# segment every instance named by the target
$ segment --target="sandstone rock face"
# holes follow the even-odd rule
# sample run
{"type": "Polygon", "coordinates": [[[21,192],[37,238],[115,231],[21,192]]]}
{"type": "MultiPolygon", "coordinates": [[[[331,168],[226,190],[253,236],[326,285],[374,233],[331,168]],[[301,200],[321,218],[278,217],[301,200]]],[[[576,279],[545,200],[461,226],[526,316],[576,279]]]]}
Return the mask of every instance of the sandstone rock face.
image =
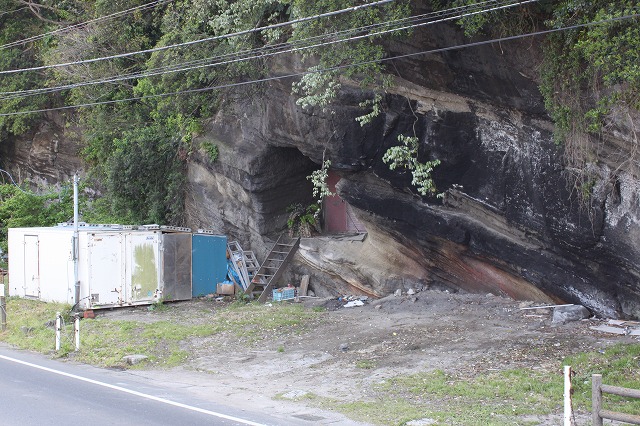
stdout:
{"type": "Polygon", "coordinates": [[[67,128],[62,117],[55,115],[49,115],[46,120],[41,122],[35,130],[30,133],[19,138],[11,138],[0,143],[0,163],[18,182],[29,181],[33,188],[44,185],[55,185],[63,183],[70,183],[75,172],[82,171],[84,167],[78,155],[79,149],[79,130],[75,128],[67,128]]]}
{"type": "MultiPolygon", "coordinates": [[[[582,207],[571,189],[560,148],[553,143],[553,126],[546,114],[530,66],[535,63],[535,49],[528,43],[456,51],[440,56],[421,56],[394,62],[397,82],[384,99],[384,112],[369,125],[361,128],[354,118],[368,112],[357,105],[368,95],[346,84],[331,111],[301,109],[290,94],[290,81],[278,81],[265,88],[263,100],[236,106],[234,117],[220,116],[210,121],[207,138],[216,140],[223,148],[217,164],[209,165],[194,160],[189,169],[192,190],[187,205],[191,223],[204,224],[237,237],[262,255],[278,230],[284,229],[287,204],[310,202],[310,188],[305,177],[327,157],[343,176],[336,189],[367,228],[368,234],[363,242],[328,238],[303,240],[287,280],[295,282],[304,274],[311,275],[311,286],[318,295],[348,293],[381,296],[416,286],[488,292],[536,301],[580,303],[596,314],[611,317],[640,315],[638,276],[638,181],[621,169],[613,181],[607,165],[602,165],[601,180],[595,185],[590,207],[582,207]],[[411,135],[414,128],[420,140],[420,159],[437,158],[443,161],[434,174],[439,191],[446,191],[444,200],[418,197],[407,173],[392,171],[382,161],[383,152],[397,143],[398,134],[411,135]]],[[[393,55],[462,40],[458,30],[444,26],[435,37],[420,30],[410,42],[388,46],[393,55]]]]}
{"type": "MultiPolygon", "coordinates": [[[[365,239],[316,238],[304,239],[285,280],[296,284],[304,273],[311,276],[311,287],[317,295],[356,294],[383,296],[400,289],[433,287],[504,295],[548,303],[578,303],[599,315],[610,317],[640,317],[640,243],[639,181],[631,171],[606,163],[600,164],[589,207],[580,206],[562,158],[562,150],[553,143],[553,126],[545,112],[534,77],[538,53],[535,43],[529,41],[459,50],[437,55],[424,55],[393,61],[388,68],[396,75],[394,87],[384,96],[383,114],[363,128],[354,119],[368,112],[357,104],[373,95],[344,82],[340,97],[329,110],[299,108],[291,94],[291,80],[282,79],[265,85],[260,96],[238,101],[208,121],[206,131],[198,142],[208,141],[220,147],[219,159],[212,163],[203,151],[195,152],[188,165],[189,188],[185,198],[186,223],[193,228],[205,228],[229,235],[262,258],[279,233],[286,229],[287,207],[294,203],[310,204],[313,200],[308,176],[327,157],[341,177],[336,190],[369,231],[365,239]],[[436,184],[444,199],[418,197],[407,172],[391,171],[381,159],[388,148],[398,144],[397,135],[414,135],[420,140],[420,160],[438,158],[443,162],[434,172],[436,184]]],[[[24,179],[25,174],[55,183],[68,178],[79,165],[72,137],[63,138],[62,128],[53,121],[23,141],[1,146],[4,164],[24,179]]],[[[416,31],[408,41],[388,45],[390,56],[464,42],[461,33],[450,25],[416,31]]],[[[605,141],[611,151],[620,152],[632,136],[623,125],[605,141]]],[[[293,57],[273,65],[284,75],[296,62],[293,57]]]]}

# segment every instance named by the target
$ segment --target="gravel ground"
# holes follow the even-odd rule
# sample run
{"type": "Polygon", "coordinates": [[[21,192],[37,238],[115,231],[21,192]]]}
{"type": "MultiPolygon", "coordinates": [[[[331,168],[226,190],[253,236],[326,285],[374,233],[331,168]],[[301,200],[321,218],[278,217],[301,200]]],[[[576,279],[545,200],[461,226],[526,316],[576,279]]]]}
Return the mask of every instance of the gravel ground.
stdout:
{"type": "MultiPolygon", "coordinates": [[[[552,327],[552,309],[521,309],[535,304],[491,295],[454,294],[443,291],[424,291],[411,295],[391,296],[373,301],[368,299],[362,307],[343,308],[346,302],[333,299],[305,299],[307,307],[321,306],[327,310],[301,328],[268,330],[252,342],[244,341],[231,332],[184,342],[190,355],[188,363],[172,371],[133,370],[132,374],[160,377],[168,383],[199,386],[204,391],[211,388],[223,391],[228,404],[269,410],[275,414],[311,419],[317,424],[356,424],[336,414],[312,408],[302,396],[312,394],[344,402],[366,400],[375,394],[372,385],[392,377],[439,369],[467,379],[492,371],[521,367],[561,374],[559,366],[563,357],[580,352],[600,350],[618,342],[637,342],[637,338],[597,332],[589,328],[604,321],[593,318],[552,327]]],[[[209,299],[174,304],[162,316],[142,308],[104,312],[105,316],[144,321],[169,318],[185,323],[211,322],[219,305],[209,299]]],[[[562,424],[561,412],[556,416],[529,419],[540,424],[562,424]]]]}

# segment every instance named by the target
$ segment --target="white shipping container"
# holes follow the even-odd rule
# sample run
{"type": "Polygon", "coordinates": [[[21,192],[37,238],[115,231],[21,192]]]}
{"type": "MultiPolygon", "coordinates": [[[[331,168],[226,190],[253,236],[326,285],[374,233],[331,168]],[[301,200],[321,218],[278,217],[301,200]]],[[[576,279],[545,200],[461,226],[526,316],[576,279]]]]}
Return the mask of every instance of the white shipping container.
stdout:
{"type": "MultiPolygon", "coordinates": [[[[191,278],[190,271],[191,235],[187,233],[164,233],[159,230],[117,230],[107,227],[81,227],[78,233],[78,279],[80,286],[79,309],[87,309],[155,303],[161,300],[185,300],[191,298],[191,278]]],[[[49,302],[76,303],[75,294],[73,251],[73,228],[68,226],[45,228],[9,228],[9,295],[38,299],[49,302]]]]}

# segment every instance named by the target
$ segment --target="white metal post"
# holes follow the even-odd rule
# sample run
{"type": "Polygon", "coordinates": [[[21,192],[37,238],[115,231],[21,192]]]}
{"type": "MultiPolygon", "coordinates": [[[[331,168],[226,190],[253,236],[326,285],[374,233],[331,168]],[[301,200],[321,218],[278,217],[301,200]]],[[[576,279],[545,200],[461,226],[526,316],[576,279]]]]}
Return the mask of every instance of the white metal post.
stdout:
{"type": "Polygon", "coordinates": [[[572,403],[571,398],[572,394],[571,383],[571,366],[564,366],[564,426],[574,426],[572,412],[572,403]]]}
{"type": "Polygon", "coordinates": [[[80,318],[77,314],[75,317],[74,329],[75,341],[75,351],[78,351],[80,348],[80,318]]]}
{"type": "Polygon", "coordinates": [[[79,251],[79,239],[78,228],[79,224],[78,222],[79,218],[78,185],[79,179],[77,174],[74,174],[73,179],[74,201],[74,221],[73,244],[74,281],[74,291],[76,309],[79,309],[80,297],[80,288],[78,268],[79,269],[78,263],[79,251]]]}
{"type": "Polygon", "coordinates": [[[55,350],[58,351],[60,350],[61,342],[61,316],[60,312],[56,312],[56,327],[55,346],[55,350]]]}
{"type": "Polygon", "coordinates": [[[0,287],[0,305],[1,327],[2,331],[6,330],[7,323],[6,312],[5,287],[5,285],[1,284],[0,287]]]}

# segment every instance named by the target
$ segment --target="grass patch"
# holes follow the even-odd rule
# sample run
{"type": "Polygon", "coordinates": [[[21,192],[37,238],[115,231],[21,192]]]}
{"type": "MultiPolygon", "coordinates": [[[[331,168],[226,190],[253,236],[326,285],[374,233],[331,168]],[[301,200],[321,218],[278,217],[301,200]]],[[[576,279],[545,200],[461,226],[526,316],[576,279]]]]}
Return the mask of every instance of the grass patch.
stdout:
{"type": "MultiPolygon", "coordinates": [[[[576,374],[573,379],[574,393],[574,410],[585,413],[591,411],[591,373],[603,374],[603,383],[640,390],[640,344],[620,344],[602,351],[584,353],[563,359],[553,371],[542,371],[522,368],[491,372],[471,377],[462,377],[439,370],[404,376],[399,376],[374,385],[372,391],[376,396],[373,400],[345,403],[324,398],[318,399],[315,405],[339,411],[355,420],[384,425],[403,425],[410,421],[427,418],[432,419],[439,425],[516,425],[539,424],[526,416],[535,415],[562,414],[563,384],[562,366],[571,365],[576,374]]],[[[604,396],[604,409],[639,415],[640,411],[640,401],[612,396],[604,396]]],[[[368,359],[356,362],[356,367],[363,368],[368,365],[368,359]]]]}
{"type": "MultiPolygon", "coordinates": [[[[155,306],[151,322],[129,321],[98,316],[94,319],[81,320],[81,351],[74,352],[73,322],[70,313],[71,306],[10,297],[7,301],[8,330],[0,335],[0,340],[20,348],[45,353],[53,353],[55,346],[55,322],[56,312],[62,312],[65,320],[63,327],[61,350],[55,355],[62,358],[73,352],[74,360],[104,367],[125,366],[122,359],[125,355],[138,354],[147,355],[149,364],[164,368],[174,367],[188,360],[189,354],[184,349],[182,343],[194,338],[202,338],[225,332],[230,333],[249,343],[255,342],[294,331],[301,332],[307,322],[319,315],[298,305],[285,304],[271,307],[255,304],[231,305],[211,313],[202,324],[182,323],[174,318],[174,309],[169,305],[155,306]]],[[[144,364],[134,367],[142,368],[144,364]]]]}
{"type": "Polygon", "coordinates": [[[374,360],[368,359],[365,359],[361,360],[357,360],[355,364],[356,368],[365,369],[371,369],[375,368],[376,364],[374,360]]]}

